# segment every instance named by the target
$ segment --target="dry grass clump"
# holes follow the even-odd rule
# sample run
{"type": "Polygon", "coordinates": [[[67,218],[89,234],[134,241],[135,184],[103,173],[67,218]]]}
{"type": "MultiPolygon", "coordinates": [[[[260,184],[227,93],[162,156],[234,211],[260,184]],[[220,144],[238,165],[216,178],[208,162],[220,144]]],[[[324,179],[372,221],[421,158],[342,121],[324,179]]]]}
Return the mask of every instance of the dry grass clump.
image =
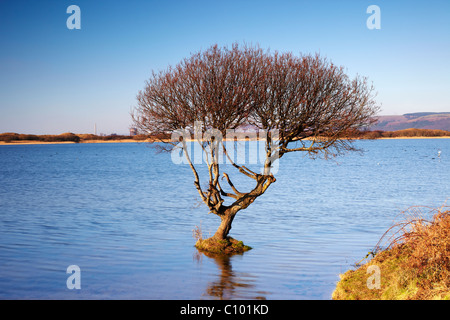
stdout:
{"type": "Polygon", "coordinates": [[[372,260],[355,270],[347,271],[341,278],[333,295],[333,299],[412,299],[416,300],[441,299],[450,299],[450,211],[447,206],[436,209],[432,209],[426,214],[422,213],[424,208],[418,207],[412,207],[403,213],[405,218],[388,229],[374,249],[375,256],[372,260]],[[381,288],[377,290],[368,290],[366,282],[368,277],[367,270],[368,265],[377,265],[381,271],[381,288]],[[388,244],[382,249],[382,243],[388,244]]]}
{"type": "Polygon", "coordinates": [[[403,263],[403,267],[413,271],[412,276],[416,277],[420,286],[425,289],[432,289],[437,284],[446,291],[450,291],[450,210],[444,211],[440,210],[433,216],[431,222],[425,219],[421,219],[411,222],[410,229],[404,232],[400,238],[396,239],[396,242],[401,241],[409,258],[403,263]]]}

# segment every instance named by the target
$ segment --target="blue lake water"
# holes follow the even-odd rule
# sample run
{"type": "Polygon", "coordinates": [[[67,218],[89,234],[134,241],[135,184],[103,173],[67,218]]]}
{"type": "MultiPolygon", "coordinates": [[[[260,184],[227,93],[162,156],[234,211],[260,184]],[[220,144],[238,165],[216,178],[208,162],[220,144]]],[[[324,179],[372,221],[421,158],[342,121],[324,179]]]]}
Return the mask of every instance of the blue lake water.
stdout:
{"type": "MultiPolygon", "coordinates": [[[[393,140],[357,141],[356,145],[366,151],[362,154],[351,153],[330,161],[310,159],[299,153],[287,155],[281,159],[276,182],[246,210],[239,212],[234,221],[230,235],[253,247],[250,252],[229,258],[212,258],[199,253],[194,247],[193,229],[200,225],[205,236],[214,233],[220,220],[200,204],[189,166],[172,164],[170,154],[157,152],[146,144],[131,143],[77,144],[0,146],[0,299],[330,299],[339,276],[367,254],[401,211],[416,205],[436,207],[443,205],[450,195],[450,139],[393,140]],[[69,265],[78,265],[81,271],[81,289],[69,290],[65,284],[69,276],[66,272],[69,265]]],[[[236,175],[233,181],[236,186],[247,183],[248,177],[236,175]]]]}

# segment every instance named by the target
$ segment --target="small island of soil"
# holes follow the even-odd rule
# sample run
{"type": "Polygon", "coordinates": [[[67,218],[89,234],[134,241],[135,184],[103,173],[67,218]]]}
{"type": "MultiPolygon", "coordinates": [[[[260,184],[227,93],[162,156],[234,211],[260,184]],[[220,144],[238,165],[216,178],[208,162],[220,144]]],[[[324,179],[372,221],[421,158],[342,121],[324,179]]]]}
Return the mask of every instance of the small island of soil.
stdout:
{"type": "Polygon", "coordinates": [[[242,241],[239,241],[231,237],[227,237],[227,238],[223,240],[219,240],[213,237],[206,239],[198,239],[195,245],[198,250],[210,253],[217,254],[226,255],[241,254],[247,251],[252,249],[250,246],[244,245],[242,241]]]}

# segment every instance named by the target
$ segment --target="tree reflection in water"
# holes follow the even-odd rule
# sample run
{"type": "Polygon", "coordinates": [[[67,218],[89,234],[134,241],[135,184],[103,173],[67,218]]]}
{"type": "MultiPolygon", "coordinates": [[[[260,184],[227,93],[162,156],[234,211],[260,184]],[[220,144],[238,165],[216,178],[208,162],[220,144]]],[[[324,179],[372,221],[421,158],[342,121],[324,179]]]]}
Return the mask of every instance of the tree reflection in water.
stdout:
{"type": "Polygon", "coordinates": [[[195,259],[201,263],[204,255],[208,258],[213,260],[219,269],[219,278],[215,281],[209,283],[204,295],[214,299],[226,300],[233,299],[254,299],[265,300],[268,292],[258,291],[255,290],[255,276],[245,273],[236,272],[232,270],[232,260],[233,256],[221,255],[211,253],[202,251],[197,251],[195,254],[195,259]]]}

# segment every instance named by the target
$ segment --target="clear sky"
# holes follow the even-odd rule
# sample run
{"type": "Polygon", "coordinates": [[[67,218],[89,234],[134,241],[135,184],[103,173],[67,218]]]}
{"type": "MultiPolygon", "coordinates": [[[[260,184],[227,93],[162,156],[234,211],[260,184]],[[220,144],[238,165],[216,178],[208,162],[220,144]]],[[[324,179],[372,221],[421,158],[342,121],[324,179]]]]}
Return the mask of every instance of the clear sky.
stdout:
{"type": "Polygon", "coordinates": [[[398,114],[427,111],[450,111],[450,0],[407,1],[401,0],[349,0],[239,1],[207,1],[69,0],[42,0],[36,1],[0,0],[0,132],[11,132],[41,134],[57,134],[70,131],[76,133],[93,133],[95,123],[98,133],[111,133],[126,134],[131,123],[129,112],[136,102],[136,95],[144,86],[152,70],[159,70],[175,64],[192,53],[207,48],[213,44],[230,45],[234,42],[253,44],[259,44],[262,48],[297,53],[319,53],[339,65],[345,66],[350,75],[358,74],[369,77],[378,92],[377,100],[382,106],[382,114],[398,114]],[[65,12],[70,5],[77,5],[81,10],[81,29],[67,29],[66,21],[72,15],[65,12]],[[380,9],[381,29],[369,29],[365,23],[371,14],[366,12],[369,5],[377,5],[380,9]]]}

